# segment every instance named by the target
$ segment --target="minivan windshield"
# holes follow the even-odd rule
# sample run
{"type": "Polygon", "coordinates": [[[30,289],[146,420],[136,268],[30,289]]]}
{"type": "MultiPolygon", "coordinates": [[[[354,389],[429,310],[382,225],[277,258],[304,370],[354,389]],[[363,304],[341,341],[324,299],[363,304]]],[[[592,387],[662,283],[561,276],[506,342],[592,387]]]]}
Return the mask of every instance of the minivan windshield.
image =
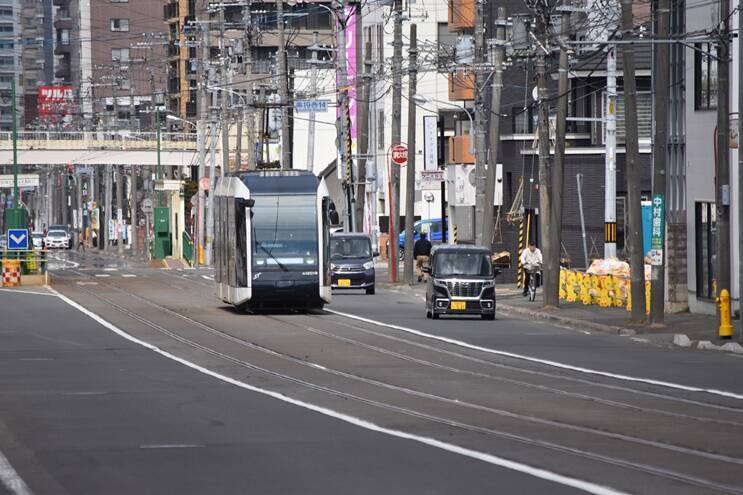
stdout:
{"type": "Polygon", "coordinates": [[[331,259],[353,258],[371,258],[371,247],[369,239],[365,238],[331,238],[330,245],[330,255],[331,259]]]}
{"type": "Polygon", "coordinates": [[[490,260],[486,253],[480,252],[444,252],[435,253],[433,272],[436,277],[471,276],[492,276],[492,265],[490,260]]]}

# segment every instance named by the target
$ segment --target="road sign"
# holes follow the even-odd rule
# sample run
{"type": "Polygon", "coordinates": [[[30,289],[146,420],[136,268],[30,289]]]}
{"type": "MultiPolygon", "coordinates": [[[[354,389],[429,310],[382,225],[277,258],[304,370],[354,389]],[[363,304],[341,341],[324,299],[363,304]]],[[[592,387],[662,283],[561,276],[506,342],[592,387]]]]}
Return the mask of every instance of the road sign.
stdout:
{"type": "Polygon", "coordinates": [[[7,234],[7,249],[12,250],[27,250],[29,246],[29,237],[27,229],[8,229],[7,234]]]}
{"type": "Polygon", "coordinates": [[[392,153],[392,159],[394,163],[400,166],[406,165],[408,160],[408,150],[406,145],[402,144],[398,144],[393,146],[391,151],[392,153]]]}
{"type": "Polygon", "coordinates": [[[182,180],[164,179],[157,179],[155,182],[155,190],[160,191],[179,191],[182,185],[182,180]]]}
{"type": "Polygon", "coordinates": [[[323,113],[327,112],[329,100],[296,100],[294,103],[294,110],[298,113],[323,113]]]}
{"type": "Polygon", "coordinates": [[[144,213],[151,213],[153,210],[153,203],[151,199],[147,198],[143,200],[141,204],[141,208],[144,213]]]}
{"type": "Polygon", "coordinates": [[[650,253],[651,265],[660,266],[663,264],[663,243],[665,230],[664,221],[664,194],[654,194],[652,198],[652,213],[651,236],[651,248],[650,253]]]}
{"type": "MultiPolygon", "coordinates": [[[[18,174],[18,187],[39,187],[39,174],[18,174]]],[[[0,176],[0,188],[12,188],[14,184],[13,178],[13,174],[4,174],[0,176]]]]}
{"type": "Polygon", "coordinates": [[[428,115],[423,117],[424,131],[424,169],[427,171],[435,171],[438,167],[438,142],[437,138],[438,130],[438,116],[428,115]]]}
{"type": "Polygon", "coordinates": [[[207,177],[202,177],[199,182],[199,186],[201,190],[206,191],[210,190],[209,189],[209,178],[207,177]]]}

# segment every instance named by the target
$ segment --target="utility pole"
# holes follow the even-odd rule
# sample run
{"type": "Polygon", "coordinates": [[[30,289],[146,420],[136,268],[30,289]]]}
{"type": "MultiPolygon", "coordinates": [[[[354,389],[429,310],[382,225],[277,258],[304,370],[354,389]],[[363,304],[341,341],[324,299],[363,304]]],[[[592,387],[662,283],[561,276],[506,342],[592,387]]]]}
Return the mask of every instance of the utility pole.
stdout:
{"type": "MultiPolygon", "coordinates": [[[[646,308],[644,282],[644,262],[640,186],[640,171],[638,161],[637,107],[636,94],[634,44],[629,43],[622,46],[625,123],[625,135],[626,159],[625,172],[627,184],[628,222],[629,231],[627,235],[630,258],[631,299],[632,303],[631,320],[636,323],[644,322],[646,308]]],[[[633,0],[622,0],[622,29],[624,33],[625,39],[635,39],[632,8],[633,0]]]]}
{"type": "Polygon", "coordinates": [[[352,233],[355,229],[354,222],[353,178],[352,169],[350,123],[350,111],[348,97],[348,68],[346,52],[346,30],[348,22],[347,14],[348,0],[342,0],[336,13],[338,21],[338,37],[337,50],[338,84],[339,88],[337,94],[340,116],[338,120],[340,127],[338,143],[339,152],[339,165],[343,171],[343,186],[345,191],[347,212],[345,230],[352,233]]]}
{"type": "Polygon", "coordinates": [[[738,294],[739,298],[739,342],[743,343],[743,301],[743,268],[743,236],[743,200],[743,137],[743,95],[743,64],[740,60],[743,55],[743,0],[739,0],[738,13],[738,56],[739,60],[738,67],[738,114],[739,112],[738,124],[738,223],[739,247],[738,248],[739,290],[738,294]]]}
{"type": "MultiPolygon", "coordinates": [[[[318,33],[316,30],[313,34],[313,46],[311,55],[310,96],[314,100],[317,96],[317,62],[318,64],[317,53],[318,33]]],[[[308,131],[307,152],[307,165],[311,171],[314,166],[314,157],[315,129],[316,125],[315,123],[316,115],[314,111],[311,111],[309,117],[308,131]]]]}
{"type": "Polygon", "coordinates": [[[484,90],[486,78],[485,66],[485,52],[483,0],[475,0],[474,55],[475,89],[475,99],[474,103],[475,117],[474,121],[475,127],[470,133],[474,133],[475,145],[475,172],[476,182],[475,187],[476,191],[475,212],[475,245],[483,245],[485,241],[483,238],[485,218],[486,190],[486,170],[487,148],[485,141],[485,122],[488,121],[486,113],[486,107],[484,99],[484,90]]]}
{"type": "Polygon", "coordinates": [[[283,0],[276,0],[276,12],[278,32],[277,63],[277,72],[280,103],[279,111],[281,123],[281,169],[292,169],[291,139],[289,133],[289,122],[287,116],[287,106],[290,102],[288,92],[288,71],[287,60],[283,6],[283,0]]]}
{"type": "Polygon", "coordinates": [[[493,243],[494,229],[494,206],[496,171],[500,146],[501,97],[503,86],[503,64],[505,52],[505,41],[507,21],[506,16],[506,11],[504,7],[498,7],[496,23],[496,40],[492,47],[492,59],[494,67],[493,79],[491,91],[491,112],[489,122],[489,155],[485,185],[483,224],[479,227],[483,234],[483,244],[490,249],[493,243]]]}
{"type": "Polygon", "coordinates": [[[562,11],[560,22],[560,51],[558,77],[558,96],[556,118],[556,132],[554,165],[552,169],[551,183],[552,187],[551,193],[552,199],[551,209],[547,212],[551,226],[549,233],[552,252],[545,260],[545,269],[549,274],[545,279],[544,290],[545,306],[559,306],[559,282],[561,247],[562,200],[565,153],[566,119],[567,119],[569,86],[568,75],[569,66],[568,55],[568,45],[570,33],[570,8],[567,1],[563,0],[562,11]]]}
{"type": "MultiPolygon", "coordinates": [[[[222,141],[222,164],[219,177],[223,177],[225,173],[229,170],[229,125],[231,105],[229,109],[227,100],[228,92],[223,89],[220,93],[221,99],[221,116],[220,114],[222,141]]],[[[225,56],[225,31],[224,26],[225,6],[223,2],[220,6],[219,16],[220,26],[220,87],[225,89],[227,82],[227,74],[231,69],[231,58],[225,56]]]]}
{"type": "Polygon", "coordinates": [[[256,156],[254,105],[254,89],[252,65],[252,36],[253,32],[250,14],[251,10],[251,0],[247,0],[247,6],[243,8],[243,19],[245,24],[244,49],[244,58],[243,58],[245,73],[248,79],[248,89],[247,87],[245,106],[243,110],[243,119],[245,119],[246,145],[248,152],[248,169],[255,168],[256,156]]]}
{"type": "Polygon", "coordinates": [[[617,257],[616,194],[616,121],[617,84],[616,45],[610,45],[607,50],[607,80],[605,137],[605,223],[604,252],[605,258],[617,257]]]}
{"type": "MultiPolygon", "coordinates": [[[[112,218],[112,214],[111,210],[112,202],[111,198],[112,194],[112,165],[104,165],[105,181],[105,224],[104,228],[106,233],[105,237],[106,241],[105,248],[107,252],[111,248],[110,227],[112,218]]],[[[66,198],[65,203],[66,205],[66,198]]]]}
{"type": "MultiPolygon", "coordinates": [[[[138,240],[137,231],[138,221],[137,217],[138,212],[137,191],[137,170],[135,165],[131,165],[130,209],[131,213],[132,238],[130,242],[132,253],[137,254],[138,252],[138,240]]],[[[134,131],[136,120],[134,98],[134,84],[133,85],[130,80],[129,98],[130,129],[134,131]]]]}
{"type": "Polygon", "coordinates": [[[201,60],[198,66],[198,116],[197,131],[198,161],[197,216],[195,266],[204,264],[203,252],[205,236],[205,192],[200,180],[206,176],[206,122],[208,110],[206,89],[207,85],[206,71],[209,61],[208,33],[204,24],[198,24],[201,34],[201,60]]]}
{"type": "MultiPolygon", "coordinates": [[[[655,38],[662,42],[654,45],[655,59],[653,64],[654,72],[653,82],[655,99],[653,106],[654,110],[653,167],[652,191],[653,195],[653,208],[657,207],[655,203],[656,198],[660,198],[662,202],[659,206],[665,210],[666,197],[666,176],[668,125],[669,65],[669,45],[663,42],[669,37],[670,13],[670,0],[658,0],[656,7],[656,20],[657,32],[655,38]]],[[[665,266],[666,261],[665,238],[664,228],[661,232],[661,247],[653,246],[653,249],[661,249],[661,259],[652,259],[651,278],[650,322],[653,325],[663,325],[664,321],[665,289],[665,266]]],[[[664,210],[663,216],[668,217],[664,210]]]]}
{"type": "MultiPolygon", "coordinates": [[[[392,87],[392,115],[391,142],[392,146],[400,143],[401,137],[401,110],[402,88],[402,0],[394,0],[392,15],[394,19],[393,32],[392,87]]],[[[388,156],[390,175],[388,191],[389,213],[389,263],[390,277],[392,284],[397,282],[398,261],[397,257],[398,249],[398,230],[400,189],[400,174],[399,167],[388,156]]],[[[411,250],[411,245],[406,247],[411,250]]]]}
{"type": "MultiPolygon", "coordinates": [[[[210,154],[209,185],[207,203],[205,257],[207,266],[212,266],[212,252],[214,225],[214,196],[216,173],[216,145],[218,137],[216,97],[216,92],[212,91],[211,95],[212,99],[210,109],[211,113],[210,136],[210,154]]],[[[216,75],[214,67],[211,67],[209,72],[210,80],[210,86],[212,86],[216,75]]]]}
{"type": "Polygon", "coordinates": [[[364,48],[364,66],[363,75],[357,83],[358,107],[357,121],[358,125],[358,141],[357,148],[359,157],[358,161],[357,194],[356,224],[359,231],[370,233],[370,229],[363,228],[371,226],[365,223],[365,214],[367,206],[370,210],[372,205],[367,202],[367,175],[366,166],[370,161],[369,149],[371,148],[369,140],[370,134],[369,113],[371,86],[371,43],[368,39],[364,48]]]}
{"type": "Polygon", "coordinates": [[[117,218],[116,224],[117,226],[117,251],[119,255],[123,254],[124,245],[123,238],[124,225],[123,210],[124,180],[123,166],[116,166],[115,170],[116,176],[116,196],[117,218]]]}
{"type": "Polygon", "coordinates": [[[717,66],[718,70],[717,89],[718,106],[717,111],[717,175],[716,179],[717,193],[716,197],[717,217],[716,221],[717,231],[717,296],[724,290],[731,292],[730,226],[730,171],[729,148],[729,116],[730,110],[729,87],[729,60],[730,56],[729,35],[729,0],[720,0],[719,14],[720,18],[717,66]]]}
{"type": "Polygon", "coordinates": [[[409,65],[408,69],[409,81],[408,114],[407,130],[408,134],[408,159],[406,169],[406,194],[405,217],[405,243],[404,280],[408,285],[413,285],[414,239],[413,227],[415,219],[414,215],[415,197],[415,157],[417,124],[416,119],[416,105],[413,98],[416,93],[417,73],[417,25],[411,23],[409,41],[409,65]]]}
{"type": "Polygon", "coordinates": [[[553,172],[550,160],[549,121],[549,104],[547,90],[546,61],[545,60],[547,24],[549,17],[545,11],[541,10],[537,13],[537,26],[542,46],[538,46],[537,67],[538,104],[539,108],[538,117],[539,137],[538,141],[539,165],[539,218],[541,246],[544,257],[543,283],[544,307],[556,307],[558,303],[558,295],[557,288],[559,277],[559,271],[554,271],[549,268],[559,264],[560,246],[554,244],[554,230],[555,226],[552,222],[554,204],[552,179],[553,172]]]}

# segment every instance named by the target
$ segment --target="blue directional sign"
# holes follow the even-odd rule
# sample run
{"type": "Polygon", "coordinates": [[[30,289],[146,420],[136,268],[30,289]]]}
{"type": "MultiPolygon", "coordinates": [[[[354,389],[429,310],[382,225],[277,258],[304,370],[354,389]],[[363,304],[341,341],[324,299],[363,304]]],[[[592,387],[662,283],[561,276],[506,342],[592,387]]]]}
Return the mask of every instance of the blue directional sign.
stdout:
{"type": "Polygon", "coordinates": [[[27,250],[29,247],[29,235],[27,229],[9,229],[7,232],[7,250],[27,250]]]}
{"type": "Polygon", "coordinates": [[[297,113],[310,113],[314,112],[319,113],[323,113],[327,112],[329,100],[295,100],[294,104],[294,108],[297,113]]]}

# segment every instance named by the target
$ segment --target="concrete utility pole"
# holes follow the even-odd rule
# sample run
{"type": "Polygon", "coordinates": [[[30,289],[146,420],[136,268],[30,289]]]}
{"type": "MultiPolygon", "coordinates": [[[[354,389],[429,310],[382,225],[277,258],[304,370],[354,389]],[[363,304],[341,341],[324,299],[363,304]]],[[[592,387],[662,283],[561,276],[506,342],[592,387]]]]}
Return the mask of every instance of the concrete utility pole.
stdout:
{"type": "Polygon", "coordinates": [[[345,230],[351,232],[355,231],[354,220],[354,204],[353,191],[354,183],[352,169],[350,125],[350,113],[348,97],[348,69],[346,53],[346,38],[345,33],[348,19],[346,18],[347,0],[343,0],[340,4],[336,16],[338,20],[338,42],[336,59],[338,70],[338,106],[340,110],[340,117],[338,121],[340,126],[339,145],[339,158],[340,162],[338,166],[343,168],[343,186],[345,191],[347,211],[345,230]]]}
{"type": "MultiPolygon", "coordinates": [[[[205,252],[206,265],[211,267],[213,258],[212,254],[214,223],[214,194],[215,188],[217,159],[216,156],[216,146],[219,132],[218,129],[218,119],[216,103],[216,91],[212,91],[210,111],[211,112],[210,135],[210,157],[209,180],[209,185],[207,201],[205,252]]],[[[216,70],[212,67],[209,72],[210,87],[213,86],[216,75],[216,70]]]]}
{"type": "MultiPolygon", "coordinates": [[[[369,114],[371,85],[371,43],[368,39],[365,44],[363,57],[364,63],[363,76],[357,79],[357,95],[358,109],[357,120],[358,136],[357,147],[359,159],[357,168],[356,221],[357,230],[371,233],[365,221],[365,214],[367,206],[370,210],[372,205],[368,204],[367,191],[367,176],[366,165],[370,162],[369,149],[372,148],[369,141],[370,134],[369,129],[369,114]]],[[[357,23],[357,27],[361,27],[361,23],[357,23]]]]}
{"type": "MultiPolygon", "coordinates": [[[[656,43],[654,47],[655,55],[653,64],[654,72],[653,82],[654,86],[654,106],[653,171],[652,191],[654,199],[658,194],[663,199],[664,217],[667,218],[666,197],[666,189],[667,185],[666,176],[668,129],[669,68],[669,45],[665,43],[656,43]]],[[[665,245],[665,231],[663,231],[661,245],[662,258],[659,264],[654,259],[651,270],[651,285],[650,324],[655,325],[663,325],[664,321],[665,291],[665,264],[667,259],[665,245]]],[[[657,31],[654,39],[665,40],[669,37],[670,19],[670,0],[658,0],[656,7],[656,21],[657,31]]]]}
{"type": "MultiPolygon", "coordinates": [[[[391,142],[392,146],[400,143],[401,137],[401,110],[402,88],[402,0],[395,0],[392,13],[394,18],[393,33],[392,84],[392,105],[391,142]]],[[[397,282],[398,261],[397,257],[398,249],[398,232],[400,188],[400,173],[399,166],[392,161],[390,156],[386,158],[391,161],[389,166],[390,174],[388,197],[390,214],[389,221],[389,261],[390,279],[393,284],[397,282]]]]}
{"type": "MultiPolygon", "coordinates": [[[[221,102],[221,116],[220,114],[222,141],[222,164],[219,177],[223,177],[225,173],[229,170],[229,126],[231,106],[228,107],[228,91],[223,90],[220,92],[221,102]]],[[[219,16],[220,24],[220,40],[219,44],[220,52],[220,87],[225,88],[227,84],[227,74],[231,69],[231,58],[226,57],[225,42],[224,18],[225,14],[225,6],[223,2],[220,6],[219,16]]]]}
{"type": "Polygon", "coordinates": [[[563,197],[563,183],[565,164],[565,150],[566,122],[568,110],[569,87],[568,74],[569,69],[568,50],[567,44],[570,40],[570,19],[569,2],[564,0],[560,23],[560,35],[561,39],[558,78],[558,96],[556,121],[555,163],[552,171],[553,207],[550,213],[550,221],[553,225],[551,243],[557,251],[557,255],[548,261],[546,269],[557,274],[554,287],[549,288],[555,292],[555,301],[559,305],[559,283],[561,236],[563,197]]]}
{"type": "Polygon", "coordinates": [[[616,45],[609,45],[607,55],[607,76],[605,142],[605,221],[604,254],[606,258],[617,256],[616,194],[616,121],[617,83],[616,52],[616,45]]]}
{"type": "Polygon", "coordinates": [[[503,86],[503,63],[505,54],[506,18],[506,11],[504,7],[499,7],[497,11],[496,28],[496,39],[492,49],[492,57],[494,68],[491,96],[491,112],[489,122],[489,155],[486,178],[483,223],[481,227],[483,234],[483,242],[486,247],[491,248],[493,243],[494,231],[494,205],[496,174],[496,168],[500,146],[500,132],[501,98],[503,86]]]}
{"type": "MultiPolygon", "coordinates": [[[[641,207],[640,172],[638,161],[637,109],[634,54],[634,45],[629,43],[622,46],[623,60],[623,77],[624,93],[626,161],[625,170],[627,185],[628,221],[628,242],[630,258],[630,272],[632,305],[631,320],[637,324],[645,321],[644,257],[643,248],[641,207]]],[[[632,0],[622,0],[622,28],[626,39],[635,39],[633,23],[632,0]]]]}
{"type": "Polygon", "coordinates": [[[730,170],[729,147],[729,116],[730,110],[729,87],[729,65],[730,51],[729,12],[730,8],[729,0],[720,0],[719,6],[720,24],[719,39],[717,53],[717,65],[718,69],[717,90],[718,105],[717,112],[717,175],[716,179],[717,191],[716,199],[717,215],[716,223],[717,229],[717,296],[724,290],[731,291],[730,224],[730,170]]]}
{"type": "Polygon", "coordinates": [[[484,66],[486,49],[484,35],[484,23],[483,0],[475,0],[474,55],[475,89],[475,99],[474,103],[475,117],[475,128],[471,130],[471,135],[474,135],[475,143],[475,172],[476,182],[475,187],[476,191],[475,212],[475,245],[484,245],[483,232],[483,226],[485,221],[486,187],[486,171],[487,149],[485,141],[485,124],[488,120],[486,113],[486,107],[484,99],[484,89],[487,76],[484,66]]]}
{"type": "Polygon", "coordinates": [[[206,75],[206,69],[209,63],[208,33],[204,24],[198,24],[201,31],[201,60],[198,66],[198,120],[197,129],[198,165],[197,214],[196,241],[196,252],[194,256],[196,266],[203,264],[203,251],[205,236],[205,192],[200,182],[206,175],[206,122],[208,111],[206,87],[208,83],[206,75]]]}
{"type": "MultiPolygon", "coordinates": [[[[317,55],[318,32],[316,30],[313,34],[313,47],[311,55],[311,63],[310,98],[314,100],[317,96],[317,66],[318,62],[317,55]]],[[[307,166],[309,170],[313,170],[314,162],[315,126],[316,113],[312,111],[309,116],[307,150],[307,166]]]]}
{"type": "Polygon", "coordinates": [[[124,247],[123,238],[124,228],[123,207],[124,185],[125,178],[123,166],[116,166],[115,170],[116,176],[116,194],[117,216],[116,228],[117,234],[117,251],[119,255],[123,254],[124,247]]]}
{"type": "Polygon", "coordinates": [[[138,203],[137,199],[138,193],[138,184],[137,169],[135,165],[131,165],[130,209],[131,213],[132,238],[130,240],[131,249],[132,253],[137,254],[139,250],[137,230],[138,224],[138,203]]]}
{"type": "Polygon", "coordinates": [[[739,290],[738,294],[739,298],[739,342],[743,343],[743,301],[743,268],[743,227],[743,188],[743,78],[743,63],[740,59],[743,55],[743,16],[743,0],[739,0],[738,13],[738,56],[739,60],[738,65],[738,167],[738,233],[739,237],[738,241],[739,245],[738,251],[739,285],[739,290]]]}
{"type": "Polygon", "coordinates": [[[414,243],[414,235],[413,228],[415,220],[414,214],[415,198],[415,157],[417,124],[416,119],[416,105],[413,98],[416,93],[417,73],[417,25],[411,23],[409,41],[409,65],[408,69],[409,79],[408,114],[407,128],[408,132],[408,159],[406,169],[406,193],[405,216],[405,242],[404,279],[405,283],[412,285],[413,281],[414,243]]]}
{"type": "Polygon", "coordinates": [[[104,165],[105,181],[105,224],[103,228],[106,234],[105,237],[106,242],[105,247],[106,251],[110,250],[111,246],[110,231],[110,226],[112,218],[112,213],[111,209],[112,205],[112,173],[113,165],[104,165]]]}
{"type": "Polygon", "coordinates": [[[290,105],[288,90],[288,74],[284,19],[283,6],[283,0],[276,0],[276,13],[278,33],[277,62],[277,68],[278,86],[280,101],[279,111],[281,124],[281,169],[292,169],[291,139],[289,133],[289,122],[287,116],[287,105],[290,105]]]}
{"type": "Polygon", "coordinates": [[[555,245],[556,236],[554,230],[556,226],[553,222],[555,203],[553,195],[554,191],[552,182],[554,174],[550,154],[549,123],[549,105],[547,89],[546,63],[545,59],[547,24],[550,16],[543,10],[537,13],[538,31],[542,46],[538,46],[537,65],[538,104],[539,148],[539,218],[541,249],[543,253],[544,267],[542,271],[544,307],[556,307],[558,303],[559,260],[560,252],[559,237],[555,245]],[[557,271],[549,268],[558,266],[557,271]]]}

